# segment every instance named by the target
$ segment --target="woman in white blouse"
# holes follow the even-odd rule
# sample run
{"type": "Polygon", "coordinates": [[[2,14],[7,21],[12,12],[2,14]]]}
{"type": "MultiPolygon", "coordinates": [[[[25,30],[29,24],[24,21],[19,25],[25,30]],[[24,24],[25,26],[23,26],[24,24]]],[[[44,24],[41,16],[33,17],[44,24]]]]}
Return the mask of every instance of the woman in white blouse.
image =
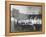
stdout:
{"type": "Polygon", "coordinates": [[[40,27],[40,26],[42,23],[41,19],[39,19],[36,15],[34,18],[34,30],[38,30],[40,27]]]}

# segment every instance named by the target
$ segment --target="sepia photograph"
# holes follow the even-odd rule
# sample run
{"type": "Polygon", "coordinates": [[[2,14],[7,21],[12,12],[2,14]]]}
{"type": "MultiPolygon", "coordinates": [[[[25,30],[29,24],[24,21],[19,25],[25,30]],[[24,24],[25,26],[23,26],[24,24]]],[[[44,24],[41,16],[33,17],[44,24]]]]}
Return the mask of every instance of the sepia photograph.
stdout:
{"type": "Polygon", "coordinates": [[[29,6],[17,5],[11,5],[11,10],[10,8],[11,12],[11,32],[41,32],[42,30],[42,15],[41,10],[42,10],[41,6],[29,6]]]}

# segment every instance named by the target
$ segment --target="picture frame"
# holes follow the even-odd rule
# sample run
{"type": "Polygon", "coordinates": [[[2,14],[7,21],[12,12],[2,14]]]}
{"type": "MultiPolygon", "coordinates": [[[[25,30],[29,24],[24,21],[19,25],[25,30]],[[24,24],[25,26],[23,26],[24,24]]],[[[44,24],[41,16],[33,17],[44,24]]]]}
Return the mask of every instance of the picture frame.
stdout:
{"type": "Polygon", "coordinates": [[[29,35],[40,34],[44,34],[45,32],[45,3],[41,3],[31,2],[26,2],[14,1],[6,1],[5,4],[5,12],[6,10],[5,15],[5,34],[6,36],[10,36],[21,35],[29,35]],[[37,31],[35,32],[11,32],[11,5],[15,5],[28,6],[38,6],[39,7],[40,6],[41,7],[42,19],[42,31],[38,32],[37,31]]]}

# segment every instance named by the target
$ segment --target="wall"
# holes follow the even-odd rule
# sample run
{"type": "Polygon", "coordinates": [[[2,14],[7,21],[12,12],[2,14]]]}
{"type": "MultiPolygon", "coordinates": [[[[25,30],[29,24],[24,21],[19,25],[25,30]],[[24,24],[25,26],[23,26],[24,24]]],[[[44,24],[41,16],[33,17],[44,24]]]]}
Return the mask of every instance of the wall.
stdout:
{"type": "MultiPolygon", "coordinates": [[[[0,0],[0,37],[5,37],[4,35],[5,35],[5,0],[0,0]]],[[[46,37],[46,30],[45,30],[45,34],[39,34],[39,35],[23,35],[23,36],[16,36],[16,37],[46,37]]],[[[16,0],[16,1],[26,1],[27,2],[28,1],[28,2],[45,2],[46,3],[46,0],[16,0]]],[[[45,13],[45,19],[46,19],[46,13],[45,13]]],[[[46,27],[46,25],[45,26],[46,27]]],[[[13,1],[13,0],[12,0],[13,1]]],[[[46,20],[45,21],[46,21],[46,20]]],[[[46,24],[46,23],[45,24],[46,24]]],[[[14,37],[15,37],[15,36],[14,37]]]]}

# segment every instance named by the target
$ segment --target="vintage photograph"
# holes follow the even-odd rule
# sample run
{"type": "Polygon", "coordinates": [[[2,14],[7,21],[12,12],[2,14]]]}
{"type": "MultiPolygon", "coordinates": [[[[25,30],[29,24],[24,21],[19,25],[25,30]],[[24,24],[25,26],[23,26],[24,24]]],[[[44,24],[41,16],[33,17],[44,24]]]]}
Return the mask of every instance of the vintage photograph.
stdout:
{"type": "Polygon", "coordinates": [[[42,17],[41,6],[29,6],[17,5],[13,5],[9,6],[11,7],[10,11],[11,9],[11,32],[41,32],[42,30],[42,17]]]}

